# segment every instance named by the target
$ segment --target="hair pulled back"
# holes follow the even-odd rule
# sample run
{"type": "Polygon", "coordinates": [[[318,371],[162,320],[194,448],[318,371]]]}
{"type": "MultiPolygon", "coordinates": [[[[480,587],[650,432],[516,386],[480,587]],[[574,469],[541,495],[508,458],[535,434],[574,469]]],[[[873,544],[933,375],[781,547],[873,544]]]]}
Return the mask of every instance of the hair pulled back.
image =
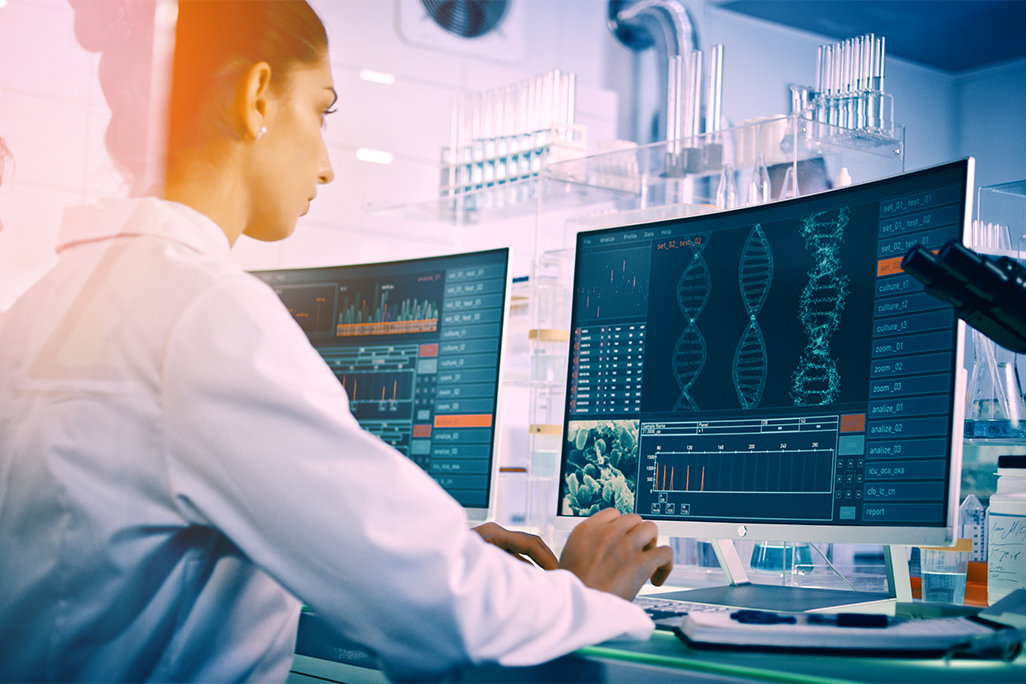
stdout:
{"type": "Polygon", "coordinates": [[[211,132],[230,137],[237,135],[226,116],[237,78],[255,63],[266,62],[271,66],[272,87],[281,88],[286,85],[289,72],[295,67],[314,63],[327,53],[327,36],[323,23],[305,0],[179,0],[168,138],[168,158],[171,163],[179,153],[199,142],[211,132]]]}
{"type": "MultiPolygon", "coordinates": [[[[236,78],[248,67],[263,61],[271,65],[273,86],[285,85],[290,67],[315,62],[328,48],[324,24],[305,0],[179,0],[168,137],[168,158],[170,163],[183,150],[199,142],[204,134],[233,135],[226,114],[236,78]]],[[[99,81],[112,115],[104,139],[111,158],[128,183],[137,183],[144,175],[156,0],[67,0],[75,12],[75,35],[80,45],[88,51],[100,53],[99,81]]]]}
{"type": "Polygon", "coordinates": [[[124,178],[131,184],[142,178],[146,163],[147,115],[148,110],[154,33],[155,0],[68,0],[75,13],[74,29],[77,41],[87,51],[100,53],[98,79],[111,113],[105,136],[105,144],[111,159],[124,178]]]}

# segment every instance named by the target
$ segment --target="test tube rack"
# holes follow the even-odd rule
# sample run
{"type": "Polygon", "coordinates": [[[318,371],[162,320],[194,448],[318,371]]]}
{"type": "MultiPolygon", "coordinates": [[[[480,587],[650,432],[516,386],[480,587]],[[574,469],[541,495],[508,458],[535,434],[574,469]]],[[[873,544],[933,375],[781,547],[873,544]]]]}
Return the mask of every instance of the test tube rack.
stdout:
{"type": "Polygon", "coordinates": [[[587,156],[587,129],[574,121],[576,79],[574,74],[554,70],[518,84],[479,93],[462,94],[454,98],[450,132],[450,144],[442,149],[441,162],[440,196],[451,200],[465,210],[485,209],[519,202],[537,196],[537,177],[544,166],[587,156]]]}
{"type": "Polygon", "coordinates": [[[885,38],[867,34],[830,45],[823,45],[818,48],[816,88],[813,92],[803,87],[793,87],[793,113],[829,125],[861,132],[888,136],[894,134],[893,107],[893,96],[883,91],[885,51],[885,38]]]}

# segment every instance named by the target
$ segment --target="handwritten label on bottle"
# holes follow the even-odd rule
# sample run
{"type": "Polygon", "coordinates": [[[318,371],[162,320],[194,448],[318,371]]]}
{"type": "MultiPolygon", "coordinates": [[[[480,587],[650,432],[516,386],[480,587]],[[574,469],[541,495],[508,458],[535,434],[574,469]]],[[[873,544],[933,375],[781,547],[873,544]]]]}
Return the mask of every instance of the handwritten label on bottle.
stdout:
{"type": "Polygon", "coordinates": [[[992,604],[1012,591],[1026,586],[1026,517],[1011,515],[990,513],[989,518],[988,593],[988,602],[992,604]]]}

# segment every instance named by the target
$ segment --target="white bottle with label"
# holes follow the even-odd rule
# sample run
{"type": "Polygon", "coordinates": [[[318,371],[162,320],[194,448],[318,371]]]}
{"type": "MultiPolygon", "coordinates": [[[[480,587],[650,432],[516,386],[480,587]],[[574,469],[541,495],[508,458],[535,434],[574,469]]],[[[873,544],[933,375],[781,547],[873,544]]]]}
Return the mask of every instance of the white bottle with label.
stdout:
{"type": "Polygon", "coordinates": [[[990,497],[988,513],[988,604],[992,605],[1015,589],[1026,587],[1026,455],[1003,455],[998,458],[998,476],[996,493],[990,497]]]}

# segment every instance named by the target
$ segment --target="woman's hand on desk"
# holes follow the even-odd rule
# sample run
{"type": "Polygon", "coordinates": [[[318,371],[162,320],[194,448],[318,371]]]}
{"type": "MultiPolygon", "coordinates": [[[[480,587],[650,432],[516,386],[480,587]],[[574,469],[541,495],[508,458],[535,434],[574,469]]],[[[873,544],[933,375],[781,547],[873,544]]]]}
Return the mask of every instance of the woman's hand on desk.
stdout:
{"type": "Polygon", "coordinates": [[[530,534],[510,531],[494,523],[488,522],[473,529],[487,542],[497,546],[526,562],[532,561],[540,567],[546,570],[558,569],[560,565],[554,554],[539,536],[530,534]]]}
{"type": "Polygon", "coordinates": [[[589,587],[618,595],[631,601],[649,578],[658,587],[666,580],[673,566],[673,552],[668,546],[657,546],[658,531],[655,523],[645,521],[636,514],[621,516],[615,508],[608,508],[594,514],[575,528],[568,538],[560,559],[560,566],[573,572],[589,587]]]}

